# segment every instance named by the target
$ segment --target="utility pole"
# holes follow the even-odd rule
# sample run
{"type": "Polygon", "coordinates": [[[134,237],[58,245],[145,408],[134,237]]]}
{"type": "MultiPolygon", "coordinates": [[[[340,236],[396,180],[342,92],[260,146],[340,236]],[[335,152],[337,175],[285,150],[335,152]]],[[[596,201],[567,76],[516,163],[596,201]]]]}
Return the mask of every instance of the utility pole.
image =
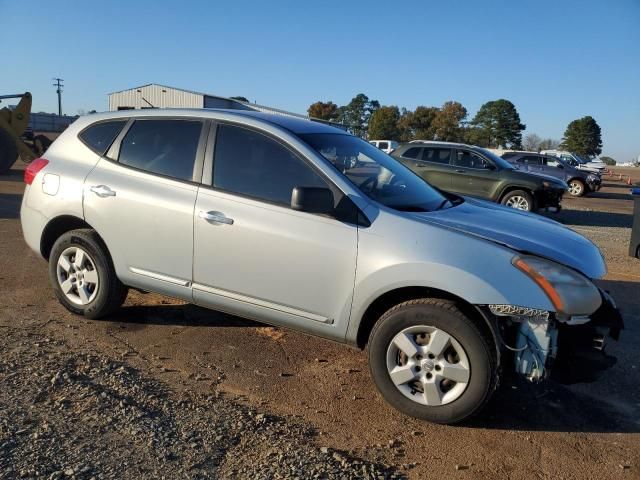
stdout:
{"type": "Polygon", "coordinates": [[[60,78],[53,78],[53,80],[57,83],[53,83],[53,86],[57,87],[56,92],[58,96],[58,114],[62,116],[61,98],[63,83],[62,83],[64,80],[60,78]]]}

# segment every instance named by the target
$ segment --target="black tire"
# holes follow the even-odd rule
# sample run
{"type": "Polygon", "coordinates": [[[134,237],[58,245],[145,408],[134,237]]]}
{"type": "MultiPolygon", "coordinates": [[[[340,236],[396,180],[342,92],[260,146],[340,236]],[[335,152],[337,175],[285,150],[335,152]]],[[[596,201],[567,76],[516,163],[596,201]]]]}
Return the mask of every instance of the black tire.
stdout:
{"type": "Polygon", "coordinates": [[[370,369],[374,381],[383,397],[390,405],[409,416],[435,423],[450,424],[462,422],[477,413],[486,404],[497,387],[499,377],[495,347],[492,339],[468,317],[459,310],[453,302],[440,299],[424,298],[405,302],[397,305],[385,313],[375,325],[371,333],[368,349],[370,369]],[[392,381],[387,365],[387,351],[393,339],[398,333],[408,327],[424,325],[442,330],[456,340],[463,348],[468,358],[470,374],[466,389],[452,402],[441,405],[423,405],[405,396],[392,381]]]}
{"type": "Polygon", "coordinates": [[[58,299],[63,306],[73,313],[93,319],[98,319],[106,316],[117,310],[124,302],[128,293],[128,288],[122,284],[117,277],[110,257],[106,247],[96,232],[90,229],[80,229],[67,232],[60,236],[53,245],[49,259],[49,273],[51,284],[58,299]],[[87,253],[93,262],[98,278],[97,292],[90,302],[85,305],[80,305],[73,302],[63,292],[58,276],[58,261],[62,253],[70,247],[79,247],[87,253]]]}
{"type": "Polygon", "coordinates": [[[4,130],[0,129],[0,175],[6,174],[10,170],[11,166],[15,163],[18,157],[18,151],[14,139],[4,130]]]}
{"type": "Polygon", "coordinates": [[[568,192],[570,196],[577,197],[581,197],[586,194],[587,190],[585,183],[581,180],[576,178],[577,179],[572,179],[568,182],[570,187],[568,192]],[[572,193],[572,188],[573,188],[576,193],[572,193]]]}
{"type": "Polygon", "coordinates": [[[517,208],[509,204],[511,200],[515,201],[518,197],[523,199],[526,201],[527,207],[525,208],[521,208],[520,210],[531,212],[535,208],[533,196],[529,192],[522,190],[514,190],[509,192],[502,198],[501,202],[503,205],[512,207],[513,208],[517,208]]]}

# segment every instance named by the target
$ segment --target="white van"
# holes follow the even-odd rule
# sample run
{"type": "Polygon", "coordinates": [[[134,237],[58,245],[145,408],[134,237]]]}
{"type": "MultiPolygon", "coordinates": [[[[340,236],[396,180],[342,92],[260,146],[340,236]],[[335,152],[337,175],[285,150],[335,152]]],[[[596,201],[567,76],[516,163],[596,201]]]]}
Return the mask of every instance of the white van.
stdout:
{"type": "Polygon", "coordinates": [[[370,140],[369,143],[375,146],[386,153],[390,153],[398,147],[398,142],[390,140],[370,140]]]}

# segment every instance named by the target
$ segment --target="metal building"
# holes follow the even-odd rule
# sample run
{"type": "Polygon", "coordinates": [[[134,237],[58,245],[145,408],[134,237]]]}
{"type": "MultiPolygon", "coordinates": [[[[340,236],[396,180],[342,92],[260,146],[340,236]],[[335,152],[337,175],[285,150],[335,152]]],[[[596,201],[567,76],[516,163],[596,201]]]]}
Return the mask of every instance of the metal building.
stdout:
{"type": "MultiPolygon", "coordinates": [[[[218,108],[248,110],[259,111],[306,119],[311,119],[306,115],[298,114],[271,107],[205,93],[156,84],[145,85],[115,92],[109,94],[109,111],[134,109],[155,108],[218,108]]],[[[340,128],[346,128],[342,125],[332,122],[319,121],[329,123],[340,128]]]]}

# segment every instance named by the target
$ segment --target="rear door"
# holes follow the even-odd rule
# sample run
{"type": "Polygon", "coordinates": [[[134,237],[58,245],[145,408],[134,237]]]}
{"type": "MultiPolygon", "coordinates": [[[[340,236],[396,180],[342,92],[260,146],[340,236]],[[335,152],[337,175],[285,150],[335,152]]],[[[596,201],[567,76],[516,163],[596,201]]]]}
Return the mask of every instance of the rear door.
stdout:
{"type": "Polygon", "coordinates": [[[86,179],[84,189],[84,210],[86,221],[95,228],[104,240],[112,257],[118,277],[129,285],[191,300],[193,241],[193,213],[198,187],[196,181],[200,178],[208,124],[198,119],[178,118],[155,118],[132,120],[86,179]]]}
{"type": "Polygon", "coordinates": [[[451,149],[440,147],[433,147],[415,146],[407,149],[401,156],[402,162],[432,185],[443,190],[450,190],[451,186],[451,182],[452,166],[450,165],[451,149]]]}
{"type": "Polygon", "coordinates": [[[193,267],[194,299],[197,303],[239,315],[300,329],[339,339],[343,338],[346,331],[354,285],[357,251],[357,226],[329,216],[296,211],[290,208],[292,190],[295,186],[328,187],[330,183],[299,154],[280,141],[260,131],[222,123],[217,125],[214,154],[207,153],[207,162],[212,161],[213,167],[206,167],[195,210],[194,262],[193,267]]]}

